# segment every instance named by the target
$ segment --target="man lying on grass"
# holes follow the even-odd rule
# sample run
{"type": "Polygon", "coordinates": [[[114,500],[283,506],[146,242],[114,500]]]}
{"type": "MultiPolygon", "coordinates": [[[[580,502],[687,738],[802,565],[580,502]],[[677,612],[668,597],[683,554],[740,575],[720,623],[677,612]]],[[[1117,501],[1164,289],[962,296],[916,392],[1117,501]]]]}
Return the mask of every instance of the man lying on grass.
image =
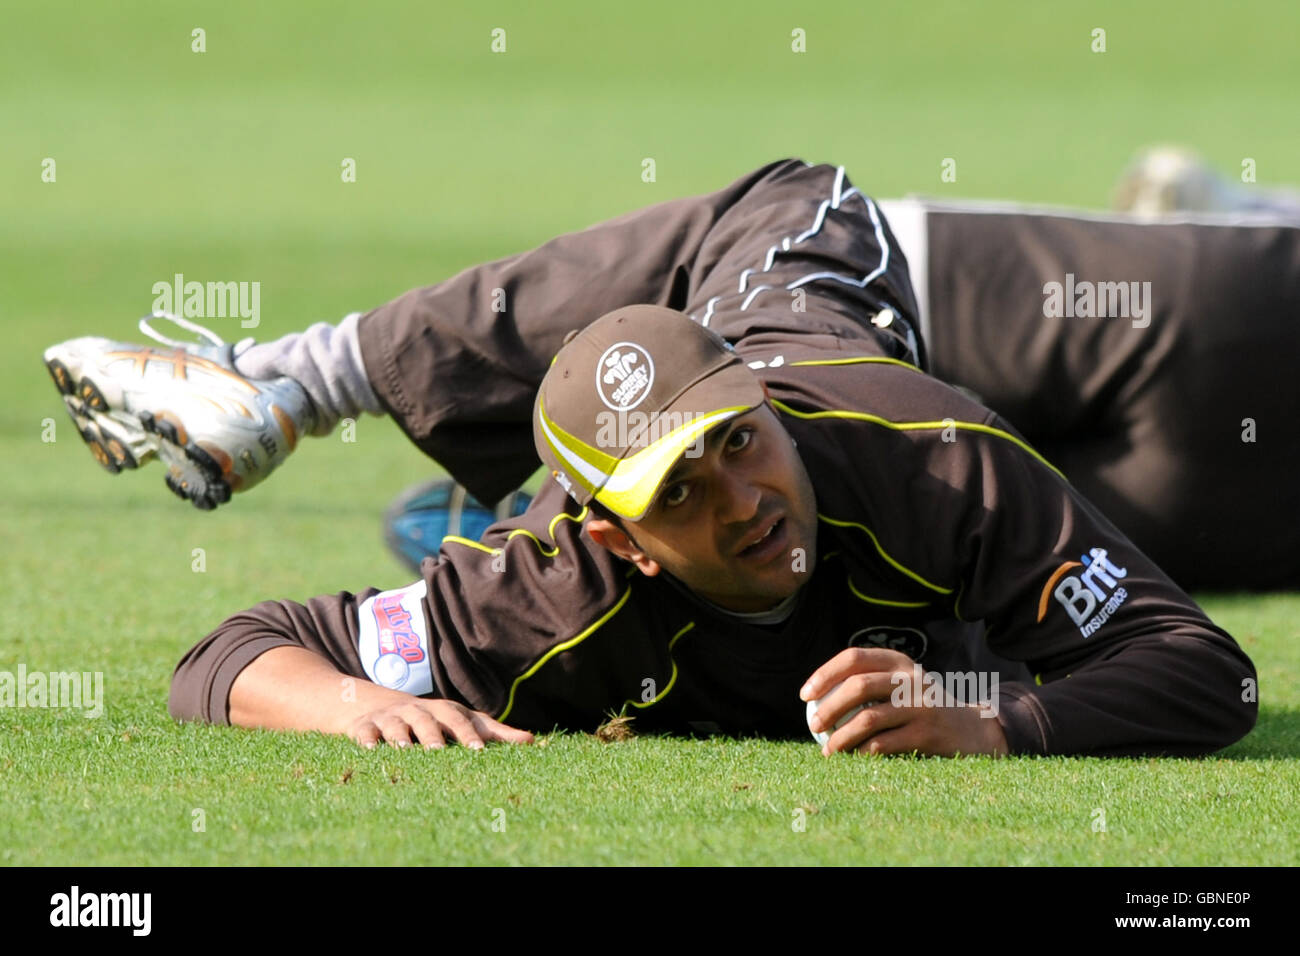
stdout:
{"type": "MultiPolygon", "coordinates": [[[[352,322],[356,345],[315,363],[363,408],[391,413],[409,436],[482,501],[496,501],[543,462],[551,476],[523,514],[497,523],[478,541],[449,536],[409,587],[264,603],[227,619],[183,658],[174,677],[169,710],[179,719],[346,734],[363,745],[526,743],[534,730],[594,728],[612,713],[635,716],[639,730],[783,736],[830,732],[823,753],[1204,755],[1240,739],[1256,722],[1255,669],[1237,644],[999,415],[925,373],[906,264],[877,208],[835,169],[792,160],[766,166],[718,193],[660,204],[411,293],[352,322]]],[[[77,339],[47,361],[77,414],[114,428],[136,416],[170,464],[177,493],[212,506],[271,470],[306,432],[320,431],[324,402],[289,401],[285,382],[248,379],[215,347],[165,352],[77,339]],[[239,402],[254,440],[219,442],[235,430],[209,408],[239,402]]]]}

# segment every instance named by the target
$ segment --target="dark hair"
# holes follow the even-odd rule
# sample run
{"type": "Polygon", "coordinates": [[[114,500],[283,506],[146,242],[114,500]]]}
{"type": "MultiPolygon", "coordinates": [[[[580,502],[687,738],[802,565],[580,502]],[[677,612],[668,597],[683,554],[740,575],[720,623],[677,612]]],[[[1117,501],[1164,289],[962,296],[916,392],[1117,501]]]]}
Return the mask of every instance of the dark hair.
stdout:
{"type": "Polygon", "coordinates": [[[594,515],[610,522],[614,524],[622,530],[626,531],[621,518],[615,514],[602,504],[593,498],[588,503],[588,507],[594,515]]]}
{"type": "Polygon", "coordinates": [[[593,498],[587,504],[593,515],[610,522],[627,536],[632,545],[642,552],[646,551],[639,543],[634,536],[626,521],[612,512],[593,498]]]}

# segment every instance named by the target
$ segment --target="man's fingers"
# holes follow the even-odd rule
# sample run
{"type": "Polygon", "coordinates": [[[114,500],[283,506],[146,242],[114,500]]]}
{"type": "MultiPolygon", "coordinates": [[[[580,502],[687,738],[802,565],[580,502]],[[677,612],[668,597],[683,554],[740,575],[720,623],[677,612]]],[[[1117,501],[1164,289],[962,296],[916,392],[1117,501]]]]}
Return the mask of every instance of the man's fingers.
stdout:
{"type": "Polygon", "coordinates": [[[534,742],[534,735],[530,732],[509,726],[477,711],[474,716],[475,725],[483,736],[491,740],[498,740],[509,743],[525,744],[534,742]]]}
{"type": "Polygon", "coordinates": [[[411,729],[406,719],[394,713],[380,715],[377,721],[385,741],[392,746],[401,748],[410,746],[412,742],[411,735],[411,729]]]}
{"type": "Polygon", "coordinates": [[[445,748],[448,735],[463,746],[481,750],[487,741],[500,741],[519,744],[531,743],[535,739],[531,733],[506,725],[483,713],[471,710],[460,704],[446,700],[430,701],[422,700],[392,707],[357,718],[347,730],[347,735],[362,747],[373,748],[382,739],[393,747],[404,748],[418,740],[427,750],[445,748]]]}
{"type": "Polygon", "coordinates": [[[442,749],[445,745],[445,738],[438,721],[426,711],[417,707],[409,718],[409,724],[419,742],[427,749],[442,749]]]}
{"type": "Polygon", "coordinates": [[[904,728],[914,721],[916,714],[908,708],[895,707],[887,700],[875,706],[866,708],[855,715],[831,735],[823,749],[824,754],[860,749],[861,745],[887,733],[900,733],[889,728],[904,728]]]}
{"type": "Polygon", "coordinates": [[[856,707],[875,701],[888,699],[891,692],[893,672],[867,672],[850,675],[839,686],[831,685],[826,695],[818,704],[816,713],[810,722],[810,728],[815,732],[831,729],[845,715],[856,707]]]}
{"type": "Polygon", "coordinates": [[[817,669],[809,678],[800,691],[800,698],[806,701],[818,699],[830,688],[856,673],[871,671],[888,671],[911,664],[912,660],[900,652],[883,648],[847,648],[817,669]]]}
{"type": "Polygon", "coordinates": [[[914,720],[873,735],[855,746],[856,752],[882,755],[905,754],[914,752],[927,753],[924,732],[914,720]]]}
{"type": "Polygon", "coordinates": [[[469,715],[458,709],[445,713],[442,719],[443,724],[461,745],[473,749],[482,749],[485,744],[469,715]]]}
{"type": "Polygon", "coordinates": [[[360,746],[367,749],[373,749],[377,744],[382,734],[373,720],[364,717],[359,719],[349,728],[348,735],[360,746]]]}

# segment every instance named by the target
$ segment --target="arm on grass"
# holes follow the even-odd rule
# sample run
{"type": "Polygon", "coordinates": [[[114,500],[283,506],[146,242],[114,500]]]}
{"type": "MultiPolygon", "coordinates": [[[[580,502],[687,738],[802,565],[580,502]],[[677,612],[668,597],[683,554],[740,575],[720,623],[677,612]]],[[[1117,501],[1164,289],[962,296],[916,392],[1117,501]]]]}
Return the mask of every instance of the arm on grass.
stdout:
{"type": "MultiPolygon", "coordinates": [[[[440,733],[467,742],[453,727],[465,716],[480,738],[525,742],[529,735],[505,728],[596,727],[605,711],[639,690],[639,683],[614,687],[604,676],[610,669],[598,658],[579,675],[573,654],[552,668],[538,664],[561,655],[577,633],[628,601],[627,567],[584,533],[580,507],[550,481],[523,515],[496,524],[477,542],[446,541],[437,559],[424,561],[421,579],[406,587],[320,595],[303,601],[269,600],[229,616],[184,655],[172,679],[168,712],[177,719],[275,728],[314,729],[365,738],[355,721],[391,709],[426,743],[440,733]],[[432,716],[440,725],[433,729],[420,712],[432,716]]],[[[660,659],[651,640],[620,652],[621,657],[638,652],[648,668],[660,659]]],[[[365,733],[390,740],[391,715],[365,733]]]]}
{"type": "Polygon", "coordinates": [[[322,656],[302,647],[280,646],[267,650],[242,670],[232,685],[229,694],[229,723],[236,726],[277,730],[322,731],[328,733],[343,733],[354,719],[370,711],[415,699],[411,695],[344,674],[322,656]]]}
{"type": "Polygon", "coordinates": [[[357,650],[357,607],[372,590],[354,596],[348,593],[314,598],[304,603],[270,600],[230,617],[186,654],[174,672],[168,711],[178,719],[274,730],[318,731],[346,735],[365,747],[383,740],[400,747],[418,741],[428,747],[440,747],[450,739],[475,748],[490,740],[529,743],[533,735],[504,724],[458,700],[446,699],[453,689],[444,686],[440,699],[420,696],[376,684],[365,676],[357,650]]]}
{"type": "Polygon", "coordinates": [[[300,647],[280,646],[269,649],[242,670],[233,683],[229,697],[229,722],[236,726],[276,730],[320,731],[346,735],[362,746],[373,747],[380,739],[398,747],[417,742],[434,749],[444,746],[448,737],[476,750],[492,739],[516,743],[532,742],[530,733],[510,727],[453,701],[424,699],[343,674],[322,656],[300,647]]]}

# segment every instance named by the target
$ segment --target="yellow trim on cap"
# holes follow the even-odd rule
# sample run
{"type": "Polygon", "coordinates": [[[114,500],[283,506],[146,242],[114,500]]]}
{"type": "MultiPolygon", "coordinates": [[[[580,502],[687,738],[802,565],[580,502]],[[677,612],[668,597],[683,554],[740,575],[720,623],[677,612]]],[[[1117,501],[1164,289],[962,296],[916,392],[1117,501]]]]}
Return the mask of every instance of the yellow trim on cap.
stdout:
{"type": "Polygon", "coordinates": [[[547,413],[544,402],[539,402],[539,415],[543,436],[568,476],[614,513],[633,521],[644,515],[665,475],[703,433],[731,418],[749,411],[755,406],[731,406],[698,415],[637,452],[618,460],[558,426],[547,413]]]}
{"type": "Polygon", "coordinates": [[[564,466],[567,474],[587,491],[592,492],[607,480],[609,474],[618,463],[617,459],[584,442],[557,425],[546,412],[544,400],[538,402],[538,412],[543,435],[558,459],[564,466]]]}
{"type": "Polygon", "coordinates": [[[750,410],[753,406],[732,406],[703,415],[669,433],[645,448],[619,462],[607,481],[595,495],[596,499],[615,513],[632,520],[642,517],[651,504],[662,481],[680,458],[702,435],[718,425],[750,410]]]}

